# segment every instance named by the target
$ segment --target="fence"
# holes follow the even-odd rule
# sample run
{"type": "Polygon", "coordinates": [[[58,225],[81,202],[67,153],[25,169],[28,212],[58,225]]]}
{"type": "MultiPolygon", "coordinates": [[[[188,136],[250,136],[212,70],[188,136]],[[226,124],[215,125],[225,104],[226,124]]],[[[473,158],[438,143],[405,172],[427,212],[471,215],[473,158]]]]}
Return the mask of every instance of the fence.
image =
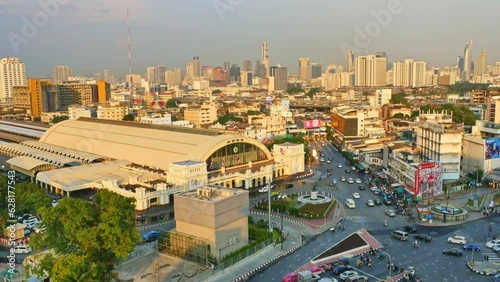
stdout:
{"type": "Polygon", "coordinates": [[[227,268],[252,255],[256,253],[266,247],[274,243],[274,239],[270,238],[265,241],[250,248],[239,254],[238,254],[231,258],[227,260],[222,262],[216,267],[216,271],[219,271],[227,268]]]}

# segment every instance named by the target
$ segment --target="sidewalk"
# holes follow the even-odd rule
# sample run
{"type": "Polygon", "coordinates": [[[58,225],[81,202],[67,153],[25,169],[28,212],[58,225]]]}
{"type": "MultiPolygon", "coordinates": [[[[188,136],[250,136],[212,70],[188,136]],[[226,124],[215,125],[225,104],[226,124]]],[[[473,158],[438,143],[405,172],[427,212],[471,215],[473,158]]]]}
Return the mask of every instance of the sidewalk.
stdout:
{"type": "MultiPolygon", "coordinates": [[[[466,205],[471,197],[470,191],[460,194],[451,194],[450,197],[449,203],[459,208],[465,208],[468,212],[467,218],[465,220],[453,221],[449,220],[445,223],[443,223],[443,220],[433,220],[432,224],[427,221],[424,222],[420,221],[416,221],[416,225],[429,226],[454,226],[477,220],[486,217],[481,211],[483,207],[487,207],[490,202],[493,198],[495,194],[500,193],[500,191],[494,190],[488,187],[479,187],[478,189],[474,189],[473,193],[480,196],[485,195],[482,203],[478,203],[479,207],[479,211],[474,211],[467,207],[466,205]]],[[[495,213],[488,215],[490,216],[495,214],[495,213]]],[[[441,200],[442,202],[447,200],[441,200]]]]}

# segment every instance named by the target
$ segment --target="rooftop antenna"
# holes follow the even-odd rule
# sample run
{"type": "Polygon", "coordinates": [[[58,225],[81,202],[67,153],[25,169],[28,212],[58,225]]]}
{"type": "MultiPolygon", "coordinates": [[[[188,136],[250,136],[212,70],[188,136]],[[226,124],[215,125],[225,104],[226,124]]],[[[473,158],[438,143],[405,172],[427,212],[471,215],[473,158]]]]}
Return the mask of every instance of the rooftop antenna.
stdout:
{"type": "Polygon", "coordinates": [[[131,46],[130,31],[129,12],[127,8],[127,22],[128,42],[128,61],[129,67],[130,91],[129,95],[130,103],[131,104],[132,104],[133,94],[133,82],[132,71],[131,52],[131,46]]]}

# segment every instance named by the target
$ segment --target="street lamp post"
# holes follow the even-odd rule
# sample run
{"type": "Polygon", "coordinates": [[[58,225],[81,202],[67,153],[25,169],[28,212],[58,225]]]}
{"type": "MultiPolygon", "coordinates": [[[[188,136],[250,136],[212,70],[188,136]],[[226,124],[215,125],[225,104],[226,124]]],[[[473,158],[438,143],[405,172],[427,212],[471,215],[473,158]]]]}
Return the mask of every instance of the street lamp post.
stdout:
{"type": "Polygon", "coordinates": [[[390,254],[384,251],[378,250],[380,252],[388,256],[389,258],[389,275],[388,280],[391,280],[392,274],[392,258],[390,254]]]}
{"type": "Polygon", "coordinates": [[[272,233],[271,215],[271,191],[273,178],[274,170],[274,165],[273,163],[271,170],[271,175],[270,180],[268,186],[268,223],[269,233],[272,233]]]}

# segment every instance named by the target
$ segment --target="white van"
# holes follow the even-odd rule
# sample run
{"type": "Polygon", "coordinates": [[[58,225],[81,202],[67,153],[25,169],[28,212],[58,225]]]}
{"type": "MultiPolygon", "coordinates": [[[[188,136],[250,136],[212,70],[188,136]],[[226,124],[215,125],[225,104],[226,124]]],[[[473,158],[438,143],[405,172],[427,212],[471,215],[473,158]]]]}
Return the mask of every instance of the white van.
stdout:
{"type": "Polygon", "coordinates": [[[405,232],[400,230],[396,230],[391,233],[391,235],[392,237],[398,239],[402,241],[407,241],[409,237],[407,232],[405,232]]]}
{"type": "Polygon", "coordinates": [[[20,245],[22,246],[18,246],[14,248],[14,253],[19,254],[27,254],[31,252],[32,251],[31,247],[24,245],[20,245]]]}
{"type": "Polygon", "coordinates": [[[354,209],[355,207],[355,203],[353,199],[347,199],[345,203],[348,208],[354,209]]]}

